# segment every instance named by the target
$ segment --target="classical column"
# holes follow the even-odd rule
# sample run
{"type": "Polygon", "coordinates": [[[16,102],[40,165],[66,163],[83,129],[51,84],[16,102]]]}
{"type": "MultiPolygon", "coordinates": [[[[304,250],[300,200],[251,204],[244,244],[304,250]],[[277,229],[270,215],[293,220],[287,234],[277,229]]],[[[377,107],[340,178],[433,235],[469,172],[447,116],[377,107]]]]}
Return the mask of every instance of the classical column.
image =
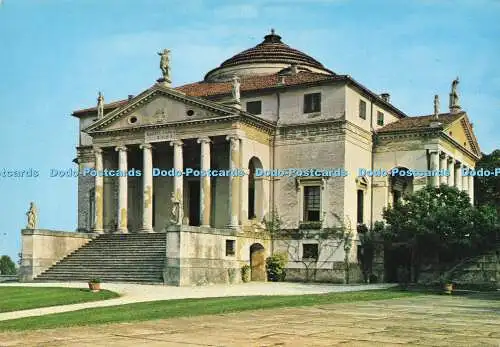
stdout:
{"type": "Polygon", "coordinates": [[[118,152],[118,170],[120,171],[120,175],[118,178],[119,191],[118,194],[118,215],[117,222],[118,226],[117,231],[119,233],[128,233],[128,215],[127,211],[128,201],[127,197],[128,193],[128,182],[127,171],[128,167],[127,160],[127,148],[124,146],[119,146],[114,149],[118,152]]]}
{"type": "Polygon", "coordinates": [[[472,204],[474,204],[474,176],[470,175],[469,177],[468,175],[468,191],[471,201],[472,204]]]}
{"type": "MultiPolygon", "coordinates": [[[[465,192],[469,193],[468,188],[468,182],[469,176],[465,175],[463,175],[462,178],[462,190],[465,192]]],[[[469,169],[465,166],[462,166],[463,169],[467,170],[469,169]]]]}
{"type": "Polygon", "coordinates": [[[143,173],[142,177],[143,189],[143,202],[142,225],[141,232],[153,232],[153,177],[152,172],[153,168],[152,159],[152,148],[151,144],[143,144],[139,146],[143,152],[143,173]]]}
{"type": "Polygon", "coordinates": [[[95,169],[96,173],[95,180],[95,191],[94,200],[95,198],[94,207],[94,220],[93,233],[103,233],[103,209],[104,201],[103,197],[104,193],[103,159],[101,148],[94,149],[95,161],[95,169]]]}
{"type": "Polygon", "coordinates": [[[447,164],[447,155],[443,152],[441,152],[440,155],[440,165],[439,170],[441,171],[441,175],[439,178],[440,185],[441,184],[447,184],[448,180],[448,177],[444,175],[444,171],[448,169],[447,164]]]}
{"type": "MultiPolygon", "coordinates": [[[[438,169],[439,171],[439,152],[437,151],[431,151],[430,154],[430,170],[434,172],[433,173],[434,175],[438,169]]],[[[434,186],[438,186],[439,184],[439,177],[437,176],[430,176],[430,180],[432,185],[434,186]]]]}
{"type": "Polygon", "coordinates": [[[171,147],[172,145],[174,154],[173,163],[176,174],[173,179],[174,180],[173,197],[178,203],[178,218],[177,223],[182,225],[184,209],[183,198],[183,155],[183,142],[180,140],[176,140],[169,143],[171,147]],[[179,175],[176,173],[178,172],[182,173],[179,175]]]}
{"type": "MultiPolygon", "coordinates": [[[[229,189],[229,213],[230,217],[228,226],[231,228],[237,228],[239,224],[239,219],[240,201],[239,197],[240,193],[240,177],[235,175],[231,174],[229,178],[230,182],[229,189]]],[[[225,139],[231,142],[230,143],[229,169],[234,173],[240,166],[239,142],[239,138],[235,135],[228,135],[225,139]]]]}
{"type": "Polygon", "coordinates": [[[454,173],[455,187],[459,190],[461,190],[462,184],[462,179],[461,166],[462,165],[457,162],[455,164],[455,175],[454,173]]]}
{"type": "Polygon", "coordinates": [[[448,186],[453,187],[455,184],[454,175],[455,177],[455,169],[454,160],[452,157],[448,157],[448,163],[447,161],[448,167],[449,175],[447,178],[447,182],[448,186]]]}
{"type": "MultiPolygon", "coordinates": [[[[200,225],[204,227],[210,227],[211,203],[211,187],[210,176],[207,174],[200,176],[200,225]]],[[[201,161],[200,165],[201,171],[207,173],[210,169],[210,137],[201,137],[196,142],[201,144],[201,161]]]]}

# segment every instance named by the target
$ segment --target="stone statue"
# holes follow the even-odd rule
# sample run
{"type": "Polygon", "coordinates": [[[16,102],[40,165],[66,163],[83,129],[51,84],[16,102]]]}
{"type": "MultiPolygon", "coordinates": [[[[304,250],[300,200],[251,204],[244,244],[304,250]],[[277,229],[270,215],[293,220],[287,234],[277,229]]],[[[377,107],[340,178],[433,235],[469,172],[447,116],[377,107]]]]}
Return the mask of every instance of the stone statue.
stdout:
{"type": "Polygon", "coordinates": [[[178,199],[177,198],[174,192],[172,192],[171,199],[172,204],[171,217],[170,222],[175,225],[178,225],[180,221],[180,200],[178,199]]]}
{"type": "Polygon", "coordinates": [[[157,54],[161,56],[160,63],[160,68],[162,72],[163,78],[166,81],[170,82],[170,60],[169,58],[170,50],[164,48],[163,52],[158,52],[157,54]]]}
{"type": "Polygon", "coordinates": [[[234,75],[232,81],[232,94],[233,100],[239,103],[240,101],[240,79],[237,77],[239,76],[234,75]]]}
{"type": "Polygon", "coordinates": [[[37,227],[37,218],[38,218],[37,214],[37,210],[34,202],[30,202],[30,207],[27,213],[26,213],[28,221],[26,228],[27,229],[36,229],[37,227]]]}
{"type": "Polygon", "coordinates": [[[434,115],[437,119],[440,112],[440,104],[439,95],[435,95],[434,98],[434,115]]]}
{"type": "Polygon", "coordinates": [[[103,95],[99,90],[98,94],[97,103],[97,118],[100,119],[104,117],[104,99],[103,95]]]}
{"type": "Polygon", "coordinates": [[[452,83],[450,97],[450,109],[453,108],[460,108],[459,101],[458,86],[459,82],[459,78],[457,77],[452,83]]]}

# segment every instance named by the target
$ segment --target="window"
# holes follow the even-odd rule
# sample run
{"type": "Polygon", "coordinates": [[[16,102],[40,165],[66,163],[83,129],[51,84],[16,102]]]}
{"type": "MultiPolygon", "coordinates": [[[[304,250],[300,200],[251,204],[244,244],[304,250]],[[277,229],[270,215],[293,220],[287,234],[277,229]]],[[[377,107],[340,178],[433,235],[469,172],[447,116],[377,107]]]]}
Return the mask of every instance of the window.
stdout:
{"type": "Polygon", "coordinates": [[[312,259],[317,260],[318,258],[318,244],[303,244],[303,253],[302,258],[305,259],[312,259]]]}
{"type": "Polygon", "coordinates": [[[304,97],[304,113],[308,113],[319,112],[321,111],[321,93],[314,93],[310,94],[305,94],[304,97]]]}
{"type": "Polygon", "coordinates": [[[89,229],[95,227],[95,216],[96,212],[95,207],[95,188],[93,188],[89,190],[89,229]]]}
{"type": "Polygon", "coordinates": [[[235,254],[235,240],[226,240],[226,256],[234,256],[235,254]]]}
{"type": "Polygon", "coordinates": [[[320,221],[320,193],[321,189],[320,186],[304,186],[304,221],[320,221]]]}
{"type": "Polygon", "coordinates": [[[364,191],[360,189],[358,190],[357,191],[357,223],[359,224],[363,224],[364,206],[364,191]]]}
{"type": "Polygon", "coordinates": [[[260,115],[262,112],[262,103],[259,99],[259,101],[251,101],[246,103],[246,111],[254,115],[260,115]]]}
{"type": "Polygon", "coordinates": [[[377,125],[382,126],[384,125],[384,114],[382,112],[378,111],[377,114],[377,125]]]}
{"type": "Polygon", "coordinates": [[[362,119],[366,119],[366,106],[367,106],[365,101],[361,100],[359,100],[359,117],[362,119]]]}

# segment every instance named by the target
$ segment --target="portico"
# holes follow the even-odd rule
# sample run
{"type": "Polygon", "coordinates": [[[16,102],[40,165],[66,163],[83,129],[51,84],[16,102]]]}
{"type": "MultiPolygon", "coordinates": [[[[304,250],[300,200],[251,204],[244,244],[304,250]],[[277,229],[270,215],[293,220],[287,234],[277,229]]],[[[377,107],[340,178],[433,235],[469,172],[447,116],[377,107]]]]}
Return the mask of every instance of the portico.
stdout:
{"type": "Polygon", "coordinates": [[[222,136],[208,136],[116,146],[94,147],[95,169],[98,173],[93,179],[96,189],[93,231],[98,233],[107,232],[152,232],[159,231],[171,224],[196,226],[240,228],[247,218],[241,214],[242,199],[247,197],[241,193],[243,180],[237,176],[240,168],[240,150],[243,146],[244,140],[236,134],[222,136]],[[101,195],[105,180],[107,188],[101,195]],[[179,210],[175,211],[175,203],[179,204],[179,210]]]}

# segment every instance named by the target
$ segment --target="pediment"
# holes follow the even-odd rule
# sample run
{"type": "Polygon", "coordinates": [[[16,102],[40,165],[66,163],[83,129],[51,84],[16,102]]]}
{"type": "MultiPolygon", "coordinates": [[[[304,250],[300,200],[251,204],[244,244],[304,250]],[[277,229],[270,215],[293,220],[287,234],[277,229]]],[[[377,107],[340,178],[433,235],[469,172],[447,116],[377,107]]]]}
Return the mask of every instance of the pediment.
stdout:
{"type": "Polygon", "coordinates": [[[190,97],[172,89],[159,86],[153,86],[153,87],[131,99],[127,104],[109,113],[102,119],[97,121],[84,131],[90,134],[98,132],[105,132],[171,124],[175,124],[200,121],[213,120],[234,116],[238,111],[236,109],[198,98],[190,97]]]}
{"type": "Polygon", "coordinates": [[[478,144],[477,139],[474,133],[472,125],[469,120],[466,114],[464,115],[448,125],[443,131],[456,142],[469,151],[479,156],[481,155],[480,149],[478,144]]]}

